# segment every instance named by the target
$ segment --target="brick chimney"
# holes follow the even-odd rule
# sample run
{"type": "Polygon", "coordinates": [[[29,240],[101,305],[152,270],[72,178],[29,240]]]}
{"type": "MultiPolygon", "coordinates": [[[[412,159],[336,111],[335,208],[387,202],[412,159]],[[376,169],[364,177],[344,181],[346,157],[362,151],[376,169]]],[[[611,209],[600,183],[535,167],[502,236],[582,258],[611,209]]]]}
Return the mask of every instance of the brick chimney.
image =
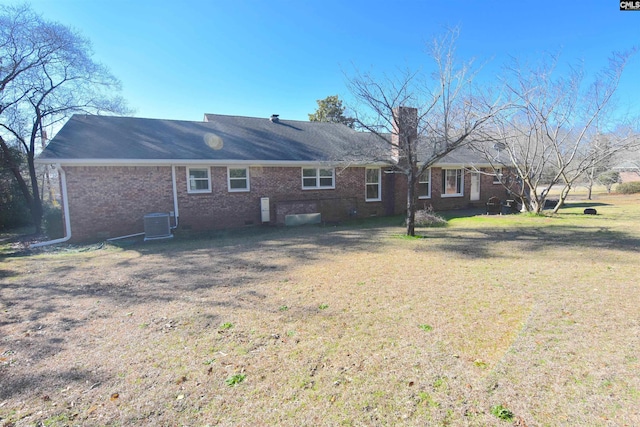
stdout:
{"type": "MultiPolygon", "coordinates": [[[[393,109],[393,129],[391,139],[392,145],[392,158],[400,164],[401,154],[400,150],[404,148],[409,141],[416,141],[418,134],[418,114],[416,108],[401,106],[393,109]]],[[[406,157],[405,153],[402,157],[406,157]]]]}

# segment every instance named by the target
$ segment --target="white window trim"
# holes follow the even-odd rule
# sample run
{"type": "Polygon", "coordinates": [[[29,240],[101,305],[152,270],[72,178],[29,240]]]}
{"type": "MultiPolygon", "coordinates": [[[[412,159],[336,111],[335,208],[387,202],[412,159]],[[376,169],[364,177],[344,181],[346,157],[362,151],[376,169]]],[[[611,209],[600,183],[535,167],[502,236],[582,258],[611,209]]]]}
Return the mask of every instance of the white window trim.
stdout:
{"type": "Polygon", "coordinates": [[[444,171],[451,170],[460,170],[461,177],[460,178],[460,192],[458,193],[454,193],[446,194],[442,190],[441,197],[441,198],[445,198],[464,197],[464,169],[462,168],[443,168],[442,171],[442,179],[443,183],[445,182],[446,178],[446,172],[444,171]]]}
{"type": "Polygon", "coordinates": [[[494,169],[494,177],[493,184],[501,184],[501,178],[503,175],[503,168],[501,167],[494,169]]]}
{"type": "MultiPolygon", "coordinates": [[[[250,176],[248,167],[227,167],[227,176],[228,192],[250,192],[250,176]],[[232,179],[230,175],[230,169],[242,169],[246,171],[246,175],[245,179],[247,184],[246,188],[232,188],[231,183],[232,179]]],[[[241,178],[233,178],[233,180],[241,180],[241,178]]]]}
{"type": "MultiPolygon", "coordinates": [[[[304,167],[304,165],[301,169],[301,182],[303,190],[316,190],[331,189],[335,189],[335,168],[329,167],[304,167]],[[320,169],[331,170],[332,174],[331,178],[332,178],[332,186],[320,186],[320,169]],[[304,183],[305,176],[304,175],[304,169],[315,169],[316,173],[315,179],[317,184],[314,186],[305,186],[304,183]]],[[[307,177],[305,178],[309,179],[312,177],[307,177]]]]}
{"type": "Polygon", "coordinates": [[[190,194],[197,194],[210,193],[212,192],[211,177],[211,171],[209,166],[192,166],[186,167],[186,171],[187,193],[190,194]],[[207,170],[207,182],[208,188],[203,190],[192,190],[190,184],[190,170],[207,170]]]}
{"type": "Polygon", "coordinates": [[[377,167],[366,167],[365,170],[365,202],[374,202],[382,200],[382,179],[381,168],[377,167]],[[367,180],[367,170],[377,170],[378,174],[378,183],[369,183],[367,180]],[[367,198],[367,188],[371,185],[375,185],[373,184],[377,185],[378,193],[376,198],[367,198]]]}
{"type": "MultiPolygon", "coordinates": [[[[418,199],[430,199],[432,194],[432,185],[431,172],[431,168],[428,168],[427,170],[422,173],[424,174],[428,174],[429,179],[428,182],[428,195],[424,196],[419,195],[418,199]]],[[[418,187],[422,183],[424,182],[420,181],[420,175],[418,178],[418,187]]]]}

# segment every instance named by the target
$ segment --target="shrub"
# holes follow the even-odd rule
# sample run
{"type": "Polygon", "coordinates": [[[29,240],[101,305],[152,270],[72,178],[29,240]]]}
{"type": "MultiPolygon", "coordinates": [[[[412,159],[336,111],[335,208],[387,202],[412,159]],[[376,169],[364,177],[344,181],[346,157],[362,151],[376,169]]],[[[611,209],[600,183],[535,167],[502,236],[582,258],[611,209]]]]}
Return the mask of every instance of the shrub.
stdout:
{"type": "Polygon", "coordinates": [[[0,189],[0,230],[15,228],[25,226],[31,224],[31,216],[27,204],[21,196],[15,196],[8,194],[4,194],[0,189]]]}
{"type": "MultiPolygon", "coordinates": [[[[5,158],[5,152],[0,149],[0,230],[15,228],[32,224],[29,207],[16,179],[5,158]]],[[[19,147],[10,145],[8,148],[10,156],[17,166],[21,167],[26,164],[26,159],[19,147]]]]}
{"type": "Polygon", "coordinates": [[[16,180],[11,176],[6,167],[2,166],[2,160],[0,157],[0,230],[15,228],[25,226],[31,224],[31,217],[29,209],[25,199],[20,190],[16,180]]]}
{"type": "Polygon", "coordinates": [[[48,237],[52,239],[60,238],[64,236],[63,223],[63,217],[61,208],[59,207],[46,206],[44,209],[43,219],[43,223],[44,229],[48,237]]]}
{"type": "Polygon", "coordinates": [[[640,193],[640,181],[633,181],[635,182],[630,182],[619,184],[616,188],[616,192],[622,194],[629,194],[640,193]]]}
{"type": "Polygon", "coordinates": [[[415,218],[415,226],[434,227],[441,227],[446,225],[447,221],[442,217],[434,212],[432,205],[424,209],[416,211],[415,218]]]}

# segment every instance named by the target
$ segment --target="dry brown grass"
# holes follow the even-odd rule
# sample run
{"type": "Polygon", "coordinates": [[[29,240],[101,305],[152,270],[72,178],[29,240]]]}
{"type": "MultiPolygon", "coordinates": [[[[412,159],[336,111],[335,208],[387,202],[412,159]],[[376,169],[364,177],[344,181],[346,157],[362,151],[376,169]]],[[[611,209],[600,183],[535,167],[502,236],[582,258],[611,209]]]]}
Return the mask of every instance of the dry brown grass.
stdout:
{"type": "Polygon", "coordinates": [[[399,425],[640,426],[640,286],[639,282],[640,198],[628,196],[599,199],[597,217],[579,215],[581,204],[552,219],[517,216],[455,218],[447,228],[423,229],[424,239],[403,238],[400,224],[286,229],[119,247],[91,246],[26,255],[18,254],[0,259],[0,426],[47,425],[190,425],[399,425]],[[490,413],[494,405],[503,405],[515,414],[511,421],[502,421],[490,413]],[[245,380],[231,387],[225,381],[241,373],[245,380]]]}

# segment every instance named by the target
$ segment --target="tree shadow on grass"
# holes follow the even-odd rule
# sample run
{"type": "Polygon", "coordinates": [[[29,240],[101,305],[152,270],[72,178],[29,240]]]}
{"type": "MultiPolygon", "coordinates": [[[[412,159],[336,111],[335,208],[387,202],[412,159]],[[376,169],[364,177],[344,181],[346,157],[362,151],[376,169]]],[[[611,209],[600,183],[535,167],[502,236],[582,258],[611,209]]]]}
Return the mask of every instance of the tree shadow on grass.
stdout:
{"type": "MultiPolygon", "coordinates": [[[[386,219],[375,219],[369,223],[365,222],[315,226],[254,228],[203,233],[195,237],[179,237],[165,241],[126,243],[126,249],[135,251],[143,255],[159,255],[168,259],[182,258],[188,264],[190,256],[194,258],[206,256],[210,257],[211,271],[215,272],[218,265],[235,265],[258,273],[275,270],[282,268],[269,260],[283,257],[295,262],[304,262],[321,261],[326,249],[342,253],[356,252],[364,250],[377,251],[382,249],[375,242],[392,227],[397,226],[397,217],[386,219]]],[[[137,261],[125,260],[121,264],[124,268],[137,261]]]]}
{"type": "MultiPolygon", "coordinates": [[[[28,274],[21,278],[19,272],[9,271],[4,277],[13,276],[10,281],[0,279],[0,306],[5,309],[4,316],[0,317],[0,334],[7,337],[6,344],[14,346],[19,354],[36,364],[66,349],[69,345],[65,340],[96,319],[121,316],[143,305],[194,301],[204,309],[203,313],[214,315],[217,307],[272,311],[278,308],[263,302],[268,296],[255,287],[266,281],[284,281],[288,269],[306,262],[321,262],[327,253],[345,253],[364,250],[377,251],[381,249],[377,241],[386,228],[378,224],[374,228],[341,226],[305,227],[294,229],[267,230],[263,233],[257,233],[253,230],[199,239],[160,241],[127,245],[127,256],[120,258],[106,251],[104,261],[99,253],[109,245],[64,246],[57,250],[69,258],[64,265],[53,262],[48,277],[31,278],[28,274]],[[32,332],[41,328],[51,338],[61,341],[46,341],[32,332]],[[83,252],[90,253],[90,258],[83,258],[83,252]]],[[[26,259],[26,263],[37,262],[45,269],[47,260],[26,259]]],[[[48,251],[58,261],[53,248],[48,251]]]]}
{"type": "MultiPolygon", "coordinates": [[[[181,301],[198,306],[199,314],[183,314],[191,322],[190,331],[195,335],[226,320],[217,317],[219,307],[256,310],[264,312],[277,310],[276,302],[268,298],[268,287],[256,288],[257,283],[282,281],[290,269],[303,263],[321,263],[329,255],[345,256],[361,251],[380,252],[388,250],[384,242],[385,237],[401,231],[397,224],[380,222],[373,227],[327,226],[257,231],[250,230],[191,239],[135,243],[126,247],[128,255],[122,258],[114,257],[106,267],[85,269],[82,263],[54,267],[50,278],[32,282],[29,278],[0,282],[0,302],[9,310],[0,321],[0,333],[12,330],[13,338],[3,342],[35,365],[70,347],[69,336],[82,333],[82,326],[103,315],[120,322],[125,313],[145,304],[181,301]],[[25,329],[44,325],[45,336],[37,339],[23,337],[25,329]],[[78,311],[75,302],[100,300],[100,313],[87,303],[84,311],[78,311]]],[[[640,245],[640,239],[626,233],[595,226],[590,227],[555,224],[542,227],[485,227],[429,229],[416,247],[420,251],[444,251],[466,259],[488,259],[499,256],[495,245],[517,243],[511,256],[518,257],[517,251],[532,252],[544,250],[550,246],[585,249],[587,245],[593,249],[603,248],[637,252],[640,245]]],[[[102,380],[91,373],[71,369],[55,376],[26,374],[0,376],[0,400],[36,392],[48,384],[59,388],[67,374],[72,382],[91,384],[102,380]]],[[[151,333],[169,333],[180,326],[180,313],[173,313],[174,319],[154,318],[139,319],[151,333]]],[[[308,318],[319,313],[316,306],[308,305],[291,311],[290,315],[312,322],[308,318]]]]}
{"type": "MultiPolygon", "coordinates": [[[[624,232],[613,231],[603,227],[552,225],[553,226],[519,228],[515,229],[499,228],[457,229],[450,232],[433,233],[430,237],[436,241],[434,245],[436,249],[458,254],[459,256],[474,259],[487,259],[498,256],[493,249],[496,245],[509,244],[514,244],[514,248],[523,253],[541,251],[551,247],[562,248],[589,249],[593,250],[602,249],[614,249],[631,252],[638,252],[640,248],[640,239],[624,232]]],[[[423,247],[416,250],[432,250],[434,247],[423,247]]]]}
{"type": "Polygon", "coordinates": [[[16,276],[18,273],[12,270],[7,269],[3,268],[0,268],[0,279],[5,278],[16,276]]]}
{"type": "Polygon", "coordinates": [[[572,202],[568,203],[565,203],[560,209],[561,212],[563,209],[572,208],[588,208],[604,206],[611,206],[611,204],[609,203],[597,202],[572,202]]]}
{"type": "Polygon", "coordinates": [[[37,392],[42,400],[56,399],[60,396],[53,396],[49,397],[48,393],[56,392],[61,384],[72,385],[82,388],[87,388],[92,384],[100,383],[103,379],[96,377],[95,373],[81,369],[72,368],[59,372],[52,372],[26,376],[27,375],[11,375],[10,369],[0,377],[0,400],[6,400],[18,395],[27,396],[32,396],[37,392]]]}

